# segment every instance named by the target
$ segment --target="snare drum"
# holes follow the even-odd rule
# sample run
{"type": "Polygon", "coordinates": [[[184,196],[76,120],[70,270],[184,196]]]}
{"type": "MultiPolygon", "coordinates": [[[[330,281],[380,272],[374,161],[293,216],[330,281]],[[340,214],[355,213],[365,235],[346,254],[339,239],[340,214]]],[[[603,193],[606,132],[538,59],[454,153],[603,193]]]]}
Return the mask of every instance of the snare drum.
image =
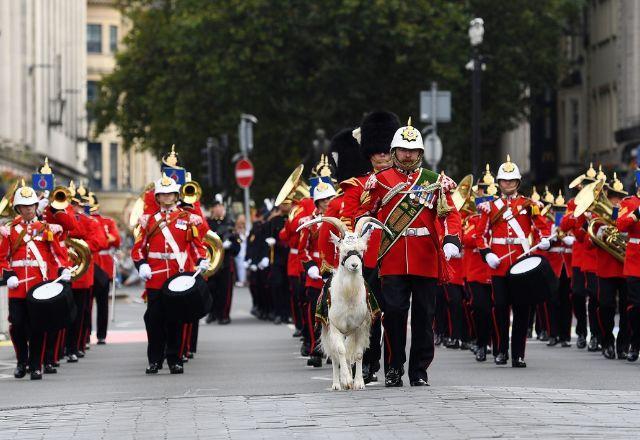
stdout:
{"type": "Polygon", "coordinates": [[[70,284],[65,282],[42,281],[30,289],[27,293],[27,306],[29,311],[31,326],[34,328],[45,331],[55,331],[67,327],[73,320],[77,312],[70,284]]]}
{"type": "Polygon", "coordinates": [[[190,322],[201,318],[207,314],[211,307],[211,298],[207,284],[201,276],[193,277],[193,272],[177,273],[165,281],[162,290],[162,301],[165,312],[167,316],[172,318],[179,322],[190,322]]]}
{"type": "Polygon", "coordinates": [[[558,282],[548,261],[545,257],[538,255],[532,255],[522,258],[515,262],[509,269],[507,275],[507,281],[509,288],[511,302],[515,304],[528,305],[535,305],[547,301],[558,286],[558,282]]]}

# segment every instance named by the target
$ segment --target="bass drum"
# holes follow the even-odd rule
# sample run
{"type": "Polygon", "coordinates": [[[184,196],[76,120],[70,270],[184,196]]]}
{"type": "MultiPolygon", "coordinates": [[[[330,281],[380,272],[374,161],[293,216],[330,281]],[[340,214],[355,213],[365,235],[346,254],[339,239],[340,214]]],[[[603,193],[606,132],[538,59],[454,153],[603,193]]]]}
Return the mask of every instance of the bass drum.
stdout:
{"type": "Polygon", "coordinates": [[[547,301],[556,290],[558,286],[558,281],[548,261],[545,257],[538,255],[531,255],[520,259],[513,264],[509,269],[507,275],[507,282],[511,296],[510,300],[513,304],[526,305],[535,305],[547,301]]]}
{"type": "Polygon", "coordinates": [[[208,313],[211,307],[212,301],[207,284],[204,279],[200,276],[193,277],[194,272],[186,272],[176,274],[165,281],[162,290],[162,301],[166,316],[170,317],[179,322],[189,322],[194,321],[203,317],[208,313]]]}
{"type": "Polygon", "coordinates": [[[75,318],[77,312],[70,283],[62,282],[43,281],[30,289],[27,293],[27,305],[30,317],[30,321],[32,328],[47,332],[55,331],[67,327],[75,318]]]}

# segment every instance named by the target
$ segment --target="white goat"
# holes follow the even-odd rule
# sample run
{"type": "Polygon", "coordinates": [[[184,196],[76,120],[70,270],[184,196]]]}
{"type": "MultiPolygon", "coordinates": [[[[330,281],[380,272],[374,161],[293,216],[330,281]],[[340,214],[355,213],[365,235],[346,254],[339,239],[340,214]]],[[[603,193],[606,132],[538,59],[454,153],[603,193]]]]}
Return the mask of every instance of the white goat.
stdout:
{"type": "Polygon", "coordinates": [[[353,232],[349,232],[346,226],[336,217],[318,217],[302,225],[298,229],[320,222],[330,223],[338,229],[340,238],[332,234],[332,240],[339,250],[339,264],[332,277],[329,288],[330,302],[328,313],[328,325],[322,324],[320,341],[323,352],[331,357],[333,370],[332,390],[351,389],[360,390],[365,388],[362,370],[363,351],[368,347],[372,317],[368,305],[364,279],[362,274],[363,256],[371,230],[364,232],[365,225],[373,223],[386,230],[385,225],[372,217],[364,217],[358,220],[353,232]],[[353,378],[351,366],[354,362],[356,366],[355,375],[353,378]]]}

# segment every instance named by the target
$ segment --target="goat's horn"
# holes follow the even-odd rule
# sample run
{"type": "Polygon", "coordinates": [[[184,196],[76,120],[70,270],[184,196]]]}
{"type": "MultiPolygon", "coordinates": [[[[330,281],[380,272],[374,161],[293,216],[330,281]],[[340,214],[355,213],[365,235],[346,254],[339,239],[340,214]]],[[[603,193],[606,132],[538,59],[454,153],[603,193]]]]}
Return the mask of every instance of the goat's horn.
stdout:
{"type": "Polygon", "coordinates": [[[360,237],[364,228],[368,223],[372,223],[378,226],[386,232],[391,236],[393,236],[392,232],[386,227],[387,226],[375,218],[370,216],[359,218],[355,226],[354,231],[360,237]]]}
{"type": "Polygon", "coordinates": [[[326,222],[331,224],[337,228],[340,234],[340,238],[344,237],[346,231],[346,227],[342,221],[335,217],[324,217],[320,216],[301,225],[297,229],[297,231],[301,230],[302,228],[307,227],[320,222],[326,222]]]}
{"type": "Polygon", "coordinates": [[[312,225],[320,222],[323,220],[322,217],[317,217],[300,225],[296,230],[296,232],[298,232],[302,229],[308,227],[312,225]]]}

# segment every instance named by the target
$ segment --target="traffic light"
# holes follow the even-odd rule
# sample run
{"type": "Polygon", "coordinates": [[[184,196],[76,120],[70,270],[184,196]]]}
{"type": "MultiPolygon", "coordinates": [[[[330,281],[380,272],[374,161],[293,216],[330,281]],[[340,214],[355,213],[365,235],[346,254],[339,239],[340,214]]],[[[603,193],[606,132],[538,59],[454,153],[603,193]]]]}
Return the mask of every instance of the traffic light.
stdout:
{"type": "Polygon", "coordinates": [[[201,164],[202,180],[212,188],[218,190],[222,190],[222,170],[221,166],[222,154],[220,142],[216,138],[210,137],[207,140],[206,147],[201,150],[202,163],[201,164]]]}

